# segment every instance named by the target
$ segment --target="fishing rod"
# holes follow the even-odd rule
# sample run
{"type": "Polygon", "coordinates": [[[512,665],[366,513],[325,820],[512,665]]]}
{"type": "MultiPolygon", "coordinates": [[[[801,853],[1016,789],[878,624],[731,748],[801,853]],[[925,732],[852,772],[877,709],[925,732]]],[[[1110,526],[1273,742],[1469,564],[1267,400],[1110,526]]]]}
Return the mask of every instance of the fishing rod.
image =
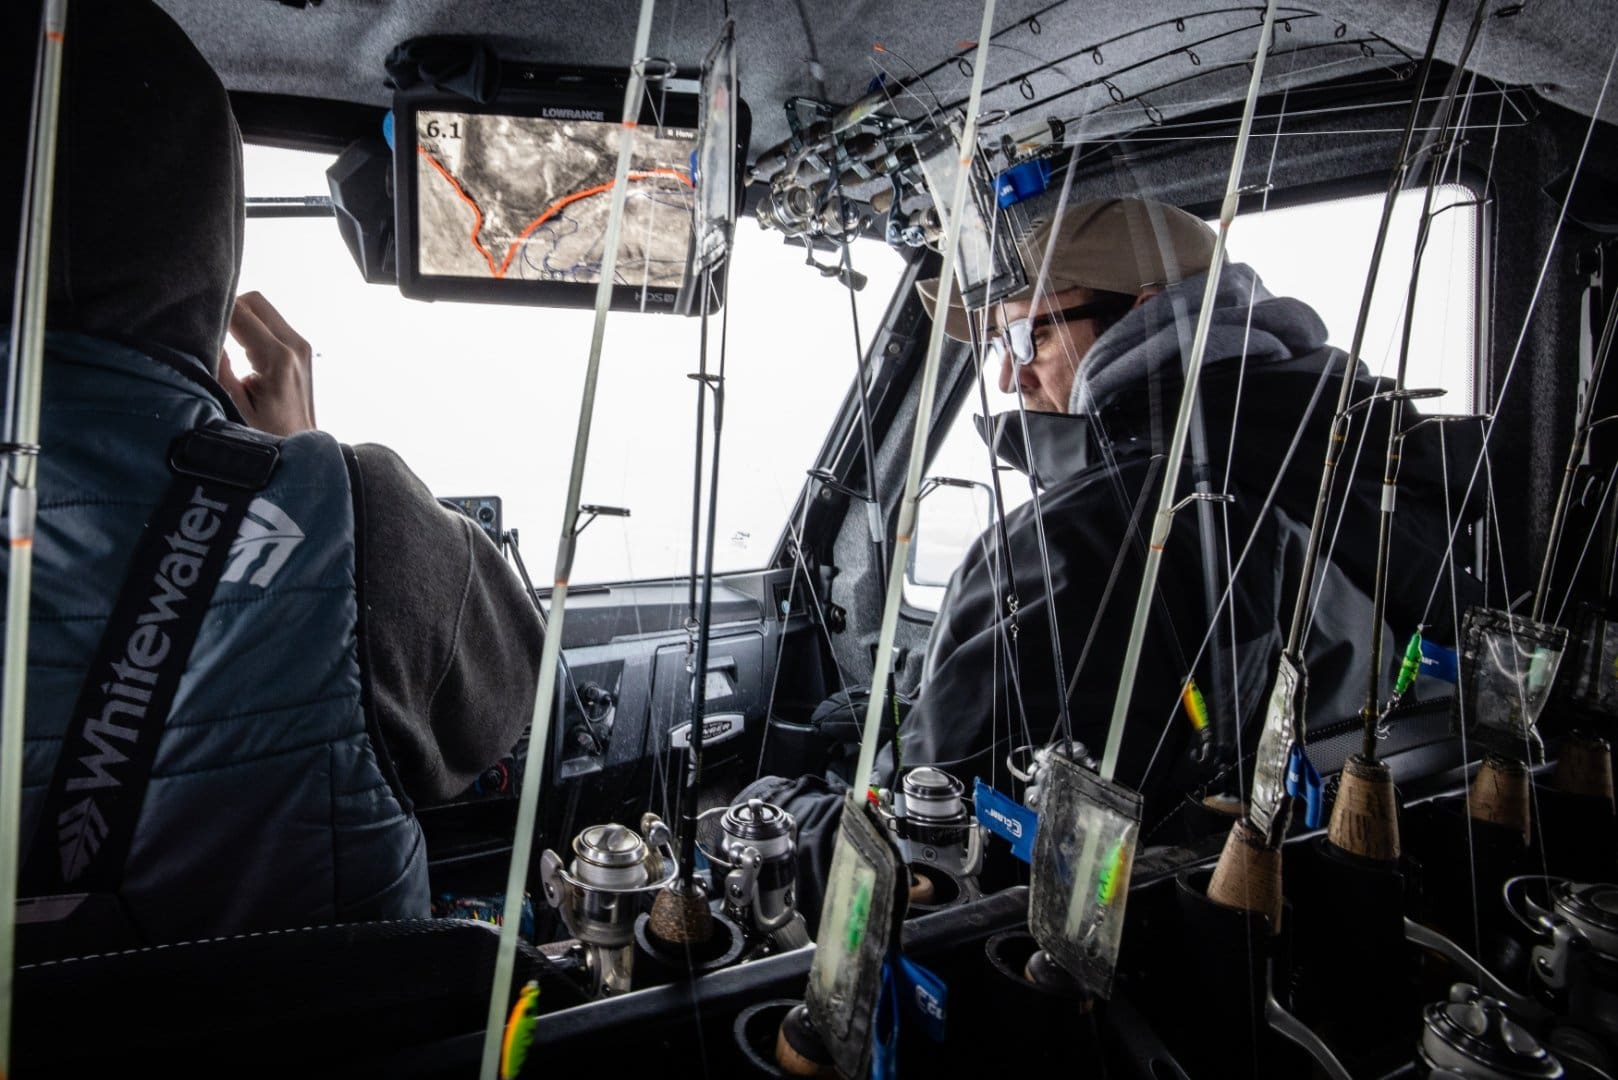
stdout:
{"type": "MultiPolygon", "coordinates": [[[[1120,42],[1171,26],[1179,33],[1185,33],[1188,22],[1228,15],[1247,13],[1263,16],[1267,9],[1264,5],[1246,5],[1198,11],[1157,21],[1081,47],[1009,77],[985,89],[985,95],[1025,83],[1031,77],[1087,55],[1098,68],[1106,63],[1102,50],[1120,42]]],[[[1253,24],[1249,22],[1245,25],[1165,51],[1111,73],[1115,75],[1164,58],[1250,29],[1253,24]]],[[[1100,83],[1099,77],[1066,89],[1059,94],[1018,108],[1013,115],[1068,94],[1100,83]]],[[[1288,6],[1286,19],[1302,20],[1320,17],[1318,13],[1301,8],[1288,6]]],[[[956,100],[945,107],[958,107],[962,102],[956,100]]]]}
{"type": "Polygon", "coordinates": [[[1547,539],[1547,547],[1534,598],[1532,617],[1535,621],[1544,621],[1553,569],[1565,529],[1575,476],[1588,447],[1590,433],[1596,422],[1593,417],[1598,392],[1618,323],[1618,302],[1610,302],[1594,358],[1589,381],[1589,389],[1581,406],[1563,475],[1547,539]]]}
{"type": "Polygon", "coordinates": [[[596,294],[592,335],[578,416],[575,443],[561,525],[548,632],[544,637],[524,773],[521,782],[498,948],[486,1020],[480,1074],[483,1080],[494,1080],[498,1076],[505,1023],[538,810],[541,781],[545,769],[550,711],[554,702],[558,664],[561,651],[568,585],[575,556],[584,469],[588,450],[607,315],[612,300],[636,130],[646,78],[646,66],[655,0],[642,0],[621,113],[616,166],[596,294]]]}
{"type": "Polygon", "coordinates": [[[0,1075],[10,1071],[15,956],[16,908],[20,852],[20,817],[33,547],[37,519],[39,435],[56,150],[60,123],[60,87],[68,0],[45,0],[40,28],[28,145],[29,166],[23,194],[24,219],[20,239],[8,369],[8,394],[12,406],[6,421],[4,452],[10,459],[6,511],[8,550],[6,622],[0,739],[0,1075]]]}
{"type": "Polygon", "coordinates": [[[1285,773],[1294,748],[1301,743],[1301,710],[1305,667],[1302,655],[1302,643],[1330,496],[1352,417],[1350,403],[1369,318],[1370,308],[1397,197],[1413,163],[1411,148],[1449,0],[1440,0],[1421,63],[1420,71],[1384,200],[1351,344],[1346,358],[1299,577],[1298,589],[1285,645],[1279,657],[1260,740],[1247,820],[1235,826],[1226,850],[1233,858],[1256,864],[1270,862],[1279,844],[1285,797],[1285,773]]]}
{"type": "MultiPolygon", "coordinates": [[[[1479,0],[1468,28],[1466,39],[1454,66],[1434,118],[1434,150],[1424,194],[1405,304],[1405,313],[1389,411],[1388,430],[1373,583],[1370,651],[1365,702],[1360,713],[1363,724],[1361,755],[1366,766],[1377,765],[1377,730],[1385,712],[1382,706],[1383,626],[1386,616],[1388,574],[1402,441],[1401,431],[1408,364],[1422,264],[1433,221],[1432,203],[1445,169],[1437,159],[1437,147],[1452,118],[1466,64],[1476,44],[1487,13],[1489,0],[1479,0]]],[[[1390,818],[1389,827],[1397,832],[1396,818],[1390,818]]],[[[1419,640],[1411,646],[1419,651],[1419,640]]]]}
{"type": "Polygon", "coordinates": [[[1240,194],[1240,182],[1267,53],[1272,43],[1277,8],[1273,0],[1266,9],[1263,35],[1255,59],[1221,209],[1220,218],[1178,410],[1164,469],[1164,478],[1114,705],[1101,765],[1101,776],[1109,782],[1114,778],[1144,641],[1162,558],[1176,510],[1199,497],[1195,494],[1178,503],[1175,497],[1179,472],[1182,466],[1210,331],[1229,229],[1236,216],[1240,194]]]}
{"type": "MultiPolygon", "coordinates": [[[[736,204],[734,163],[725,159],[723,166],[724,209],[716,221],[709,206],[699,204],[697,225],[704,238],[698,372],[689,377],[696,383],[697,400],[692,502],[690,606],[687,623],[689,673],[687,763],[678,837],[678,875],[655,899],[648,929],[666,943],[704,942],[713,936],[713,921],[704,887],[694,875],[696,859],[697,803],[702,779],[718,496],[723,427],[725,374],[728,342],[728,304],[721,317],[718,372],[710,375],[708,365],[709,326],[714,268],[728,258],[736,204]],[[712,435],[705,532],[703,536],[700,599],[698,593],[698,530],[703,506],[704,405],[712,395],[712,435]]],[[[725,88],[724,144],[728,157],[736,145],[735,110],[728,100],[736,82],[733,23],[727,20],[705,66],[705,82],[711,78],[725,88]]],[[[704,121],[711,121],[712,91],[707,90],[703,99],[704,121]]],[[[717,179],[710,175],[700,178],[705,186],[717,179]]],[[[710,142],[717,134],[707,129],[710,142]]]]}
{"type": "MultiPolygon", "coordinates": [[[[1163,479],[1107,739],[1097,777],[1068,758],[1050,755],[1050,790],[1043,792],[1029,900],[1029,925],[1044,955],[1028,969],[1034,974],[1050,960],[1081,982],[1088,994],[1109,998],[1123,934],[1133,852],[1138,840],[1142,806],[1140,795],[1115,781],[1124,725],[1156,591],[1157,576],[1174,513],[1197,498],[1196,493],[1177,503],[1174,493],[1188,443],[1201,368],[1206,355],[1229,230],[1238,210],[1241,177],[1267,58],[1273,45],[1278,4],[1270,0],[1265,10],[1214,242],[1169,448],[1163,460],[1163,479]],[[1077,835],[1080,849],[1071,877],[1065,868],[1072,860],[1061,851],[1077,835]]],[[[1153,231],[1162,238],[1166,224],[1153,220],[1153,231]]]]}
{"type": "MultiPolygon", "coordinates": [[[[843,888],[829,888],[820,914],[820,933],[806,1001],[787,1014],[777,1040],[777,1058],[794,1072],[812,1071],[819,1060],[837,1060],[850,1072],[862,1073],[869,1067],[871,1028],[862,1026],[832,1046],[816,1033],[812,1017],[818,1012],[823,1020],[872,1014],[880,979],[860,978],[862,964],[878,959],[885,961],[892,944],[889,927],[873,919],[873,907],[879,904],[868,881],[844,911],[833,906],[843,888]],[[826,997],[818,992],[835,982],[852,988],[826,997]],[[845,936],[848,944],[834,954],[830,943],[845,936]]],[[[943,222],[942,260],[938,292],[919,387],[919,398],[873,670],[872,684],[890,672],[901,601],[903,572],[913,535],[949,305],[974,157],[977,152],[976,134],[986,57],[996,0],[985,0],[978,42],[972,96],[957,141],[958,163],[947,216],[943,222]]],[[[884,710],[882,696],[872,692],[868,699],[858,758],[843,809],[833,864],[866,867],[874,878],[897,871],[898,853],[878,840],[876,853],[862,850],[874,825],[863,816],[884,710]]]]}
{"type": "Polygon", "coordinates": [[[703,489],[701,471],[703,403],[710,393],[713,399],[710,469],[707,485],[707,513],[703,539],[700,598],[688,620],[689,693],[687,766],[677,841],[679,854],[678,878],[654,900],[651,929],[666,942],[703,942],[712,936],[713,928],[704,886],[694,877],[698,795],[701,785],[707,699],[707,667],[711,637],[711,620],[718,485],[722,443],[728,306],[722,314],[718,373],[708,374],[708,322],[712,282],[710,269],[703,278],[704,297],[699,336],[699,371],[690,377],[697,383],[698,401],[697,469],[693,491],[692,596],[697,598],[697,556],[695,523],[701,516],[703,489]]]}

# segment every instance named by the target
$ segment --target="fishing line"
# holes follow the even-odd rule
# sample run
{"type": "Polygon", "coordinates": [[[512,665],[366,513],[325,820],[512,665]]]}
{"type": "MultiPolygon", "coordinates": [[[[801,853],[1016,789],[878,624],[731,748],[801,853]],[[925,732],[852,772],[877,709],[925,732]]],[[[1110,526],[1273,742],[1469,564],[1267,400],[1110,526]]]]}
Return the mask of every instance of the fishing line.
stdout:
{"type": "Polygon", "coordinates": [[[1166,545],[1175,508],[1175,492],[1211,328],[1215,300],[1230,228],[1237,214],[1241,174],[1267,55],[1273,43],[1276,8],[1272,0],[1266,12],[1235,150],[1227,182],[1215,243],[1182,391],[1136,609],[1119,680],[1101,766],[1102,779],[1111,780],[1115,774],[1163,552],[1166,545]]]}
{"type": "MultiPolygon", "coordinates": [[[[1269,512],[1301,442],[1334,368],[1331,363],[1323,366],[1312,393],[1270,488],[1256,516],[1261,521],[1269,512]]],[[[1232,584],[1228,583],[1220,602],[1221,612],[1231,599],[1233,583],[1240,574],[1252,550],[1261,530],[1257,526],[1251,531],[1231,574],[1232,584]]],[[[1141,783],[1143,787],[1171,726],[1176,722],[1180,706],[1176,703],[1164,731],[1143,775],[1141,783]]],[[[1216,626],[1211,624],[1200,645],[1190,667],[1194,668],[1201,661],[1216,626]]]]}
{"type": "MultiPolygon", "coordinates": [[[[911,90],[911,84],[918,81],[932,98],[938,112],[942,112],[944,107],[940,98],[928,82],[924,74],[902,55],[885,45],[873,43],[872,52],[892,56],[916,77],[912,80],[897,80],[888,69],[872,56],[867,57],[871,63],[894,85],[917,101],[931,115],[934,111],[911,90]]],[[[886,82],[878,89],[883,89],[890,84],[886,82]]],[[[888,100],[892,103],[893,97],[888,94],[888,100]]]]}
{"type": "MultiPolygon", "coordinates": [[[[868,62],[876,69],[883,81],[879,88],[885,95],[887,101],[898,112],[899,102],[889,90],[893,87],[897,87],[902,95],[911,98],[922,111],[922,118],[906,118],[900,114],[906,126],[914,127],[923,119],[931,123],[941,123],[940,118],[945,114],[941,104],[930,104],[914,92],[905,80],[898,79],[876,56],[868,56],[868,62]]],[[[890,51],[884,47],[881,51],[886,52],[890,51]]]]}
{"type": "MultiPolygon", "coordinates": [[[[920,379],[920,392],[904,491],[899,516],[873,672],[873,687],[878,676],[886,677],[890,670],[900,608],[904,558],[909,550],[916,517],[916,498],[924,466],[944,334],[945,318],[933,318],[926,356],[920,379]]],[[[944,222],[944,237],[936,311],[946,313],[954,285],[953,279],[963,217],[970,186],[970,171],[976,152],[977,114],[981,98],[986,55],[996,0],[985,0],[971,96],[958,144],[960,155],[949,213],[944,222]]],[[[858,790],[867,785],[874,762],[884,703],[878,694],[870,695],[854,780],[858,790]]]]}
{"type": "MultiPolygon", "coordinates": [[[[1391,101],[1354,102],[1340,105],[1324,105],[1292,111],[1286,115],[1294,120],[1360,112],[1378,112],[1398,103],[1391,101]]],[[[1201,119],[1187,118],[1167,121],[1155,129],[1165,136],[1177,133],[1184,129],[1225,127],[1229,120],[1223,118],[1201,119]]],[[[1515,106],[1511,99],[1519,92],[1488,79],[1495,88],[1478,92],[1475,96],[1480,99],[1494,97],[1504,99],[1502,104],[1512,104],[1520,120],[1528,120],[1515,106]]],[[[1355,83],[1334,84],[1332,90],[1339,92],[1370,87],[1389,85],[1385,80],[1378,79],[1355,83]]],[[[1187,104],[1197,106],[1217,106],[1226,99],[1204,99],[1187,104]]],[[[1488,130],[1493,126],[1481,123],[1456,130],[1488,130]]],[[[1255,120],[1278,120],[1277,114],[1260,114],[1255,120]]],[[[1310,128],[1286,133],[1291,135],[1317,134],[1310,128]]],[[[1303,74],[1312,74],[1333,63],[1305,69],[1303,74]]],[[[1422,104],[1437,103],[1439,97],[1423,97],[1422,104]]],[[[1117,107],[1115,102],[1101,111],[1115,111],[1117,107]]],[[[1417,130],[1425,133],[1433,129],[1418,126],[1417,130]]],[[[1232,139],[1235,135],[1219,135],[1223,139],[1232,139]]],[[[1473,71],[1472,78],[1485,77],[1473,71]]],[[[1374,129],[1351,129],[1355,131],[1368,131],[1374,129]]],[[[1198,138],[1188,134],[1185,138],[1198,138]]]]}
{"type": "MultiPolygon", "coordinates": [[[[1610,85],[1614,68],[1618,63],[1618,43],[1615,43],[1574,167],[1568,181],[1568,190],[1561,203],[1546,251],[1530,297],[1519,334],[1495,399],[1495,408],[1485,426],[1482,449],[1473,469],[1462,501],[1463,507],[1470,498],[1483,465],[1483,458],[1500,414],[1500,405],[1511,386],[1537,303],[1554,257],[1556,245],[1580,174],[1610,85]]],[[[1459,523],[1451,533],[1444,558],[1428,604],[1429,609],[1444,569],[1452,561],[1454,545],[1458,537],[1459,523]]]]}

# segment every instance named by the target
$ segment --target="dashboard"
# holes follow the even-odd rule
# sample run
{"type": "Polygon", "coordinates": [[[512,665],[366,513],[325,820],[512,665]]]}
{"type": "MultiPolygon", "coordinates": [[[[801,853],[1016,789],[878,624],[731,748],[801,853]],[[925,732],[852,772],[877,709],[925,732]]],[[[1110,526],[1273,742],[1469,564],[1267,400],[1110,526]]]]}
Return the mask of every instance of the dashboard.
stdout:
{"type": "MultiPolygon", "coordinates": [[[[669,819],[675,815],[691,725],[688,638],[689,588],[683,581],[578,587],[569,591],[557,702],[547,743],[538,846],[559,847],[584,824],[609,821],[635,823],[648,808],[669,819]]],[[[784,636],[812,631],[800,590],[791,590],[791,570],[768,570],[732,576],[714,584],[706,690],[702,806],[725,802],[758,774],[784,636]]],[[[417,810],[427,837],[434,892],[488,892],[502,887],[530,732],[459,799],[417,810]]],[[[775,701],[775,712],[791,716],[800,703],[775,701]]],[[[537,591],[542,607],[548,607],[548,590],[537,591]]]]}

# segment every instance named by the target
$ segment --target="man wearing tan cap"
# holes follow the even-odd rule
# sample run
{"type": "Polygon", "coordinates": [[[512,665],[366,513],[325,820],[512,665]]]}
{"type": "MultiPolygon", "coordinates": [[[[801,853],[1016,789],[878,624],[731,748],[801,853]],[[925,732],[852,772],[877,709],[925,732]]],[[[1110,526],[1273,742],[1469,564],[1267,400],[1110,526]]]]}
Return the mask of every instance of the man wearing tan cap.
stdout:
{"type": "MultiPolygon", "coordinates": [[[[1171,206],[1135,198],[1080,201],[1034,229],[1022,248],[1029,279],[1045,281],[972,313],[953,302],[944,317],[951,338],[978,341],[1004,392],[1018,391],[1029,422],[1027,447],[1017,412],[994,424],[997,452],[1020,469],[1035,461],[1051,586],[1047,592],[1033,502],[1008,513],[1006,525],[1014,587],[1008,587],[995,527],[969,548],[935,620],[915,706],[900,726],[904,766],[936,765],[963,779],[1004,780],[1007,751],[1059,737],[1059,687],[1066,687],[1076,737],[1098,752],[1105,738],[1140,581],[1150,521],[1212,257],[1214,235],[1199,219],[1171,206]],[[1055,613],[1064,670],[1055,671],[1047,621],[1055,613]],[[1009,679],[1005,665],[1014,655],[1019,678],[1009,679]]],[[[1208,515],[1182,513],[1167,544],[1116,779],[1144,793],[1148,824],[1176,809],[1183,794],[1251,751],[1291,608],[1345,355],[1326,344],[1327,328],[1306,303],[1270,295],[1249,266],[1227,262],[1220,269],[1199,394],[1201,441],[1195,439],[1178,489],[1229,493],[1234,500],[1208,515]],[[1177,704],[1188,673],[1204,689],[1213,737],[1205,743],[1177,704]],[[1216,616],[1220,630],[1198,654],[1216,616]]],[[[1320,600],[1307,644],[1309,722],[1317,726],[1356,715],[1366,679],[1380,468],[1356,471],[1317,594],[1320,600]]],[[[1438,570],[1447,532],[1444,506],[1460,506],[1466,475],[1445,477],[1436,440],[1406,442],[1383,653],[1397,658],[1438,570]]],[[[767,777],[742,793],[782,804],[800,824],[800,886],[825,872],[836,827],[835,782],[767,777]]],[[[1356,401],[1388,387],[1361,367],[1354,390],[1356,401]]],[[[1386,409],[1376,412],[1365,445],[1380,448],[1386,437],[1386,409]]],[[[936,307],[937,281],[917,284],[928,309],[936,307]]],[[[1451,442],[1450,461],[1472,461],[1451,442]]],[[[878,771],[891,772],[893,757],[884,751],[878,771]]]]}
{"type": "MultiPolygon", "coordinates": [[[[1161,294],[1166,286],[1206,272],[1214,254],[1214,235],[1202,221],[1178,208],[1142,200],[1108,199],[1076,203],[1057,219],[1040,223],[1020,245],[1030,284],[988,308],[969,314],[956,292],[946,315],[946,334],[957,341],[972,341],[971,316],[978,318],[978,335],[998,362],[1000,391],[1010,393],[1015,385],[1029,410],[1056,413],[1081,412],[1074,390],[1081,361],[1099,338],[1134,308],[1161,294]],[[1049,259],[1038,298],[1035,279],[1048,251],[1049,259]]],[[[919,282],[916,287],[930,311],[936,307],[937,279],[919,282]]]]}
{"type": "MultiPolygon", "coordinates": [[[[1005,392],[1019,391],[1026,411],[1068,414],[1031,427],[1054,595],[1046,597],[1032,503],[1010,514],[1007,522],[1016,587],[1022,703],[1035,742],[1051,738],[1060,712],[1046,619],[1054,609],[1076,737],[1098,750],[1104,738],[1142,571],[1145,541],[1213,254],[1214,234],[1201,220],[1175,207],[1136,198],[1081,201],[1034,229],[1022,250],[1031,281],[1045,261],[1044,283],[970,314],[956,302],[944,316],[950,337],[980,340],[1005,392]],[[1037,446],[1044,430],[1082,425],[1081,451],[1063,460],[1037,446]]],[[[1250,266],[1228,262],[1220,268],[1199,394],[1200,452],[1196,438],[1178,489],[1229,492],[1234,501],[1214,514],[1183,513],[1169,539],[1117,778],[1148,795],[1148,816],[1171,809],[1180,793],[1235,757],[1237,744],[1251,749],[1290,612],[1345,355],[1326,343],[1326,326],[1306,303],[1270,295],[1250,266]],[[1214,743],[1207,748],[1176,704],[1188,673],[1205,689],[1214,743]],[[1251,536],[1251,548],[1218,615],[1219,632],[1194,666],[1217,605],[1251,536]]],[[[917,704],[901,729],[904,762],[942,764],[966,777],[985,776],[1025,734],[1002,719],[1019,711],[993,672],[1008,618],[991,530],[958,568],[934,626],[917,704]]],[[[1320,725],[1355,715],[1366,678],[1380,469],[1365,467],[1353,477],[1308,643],[1310,718],[1320,725]]],[[[1436,440],[1406,448],[1384,651],[1390,657],[1416,626],[1447,536],[1443,470],[1436,440]]],[[[1355,400],[1387,388],[1360,366],[1355,400]]],[[[1386,410],[1373,417],[1369,447],[1384,445],[1386,410]]],[[[1459,506],[1466,476],[1450,477],[1450,505],[1459,506]]],[[[934,307],[937,283],[924,281],[917,290],[934,307]]]]}

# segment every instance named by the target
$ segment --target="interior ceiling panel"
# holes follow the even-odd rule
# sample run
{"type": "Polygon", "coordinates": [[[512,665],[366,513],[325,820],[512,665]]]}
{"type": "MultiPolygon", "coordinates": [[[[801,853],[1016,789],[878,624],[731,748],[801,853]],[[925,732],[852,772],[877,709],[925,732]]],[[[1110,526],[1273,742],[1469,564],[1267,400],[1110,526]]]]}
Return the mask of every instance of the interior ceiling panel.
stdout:
{"type": "MultiPolygon", "coordinates": [[[[999,5],[991,61],[986,115],[1012,114],[988,133],[1015,133],[1055,116],[1091,137],[1146,125],[1241,98],[1263,6],[1131,0],[1007,0],[999,5]]],[[[300,7],[277,0],[159,0],[190,33],[232,89],[386,105],[382,61],[398,41],[429,34],[479,34],[511,57],[577,65],[624,66],[639,6],[631,0],[328,0],[300,7]]],[[[883,70],[897,80],[944,62],[905,98],[913,113],[965,99],[970,66],[954,60],[977,34],[982,8],[970,0],[868,0],[834,4],[803,0],[830,97],[842,103],[859,97],[883,70]]],[[[1589,116],[1596,104],[1618,42],[1618,7],[1609,0],[1489,0],[1491,14],[1468,67],[1500,83],[1530,87],[1546,99],[1589,116]]],[[[1288,5],[1266,76],[1267,89],[1339,79],[1395,81],[1408,73],[1424,46],[1439,0],[1323,0],[1311,5],[1288,5]]],[[[806,34],[795,0],[734,0],[744,93],[754,112],[754,153],[788,136],[781,102],[795,95],[814,95],[806,34]]],[[[658,7],[651,51],[683,65],[696,65],[716,34],[724,4],[664,1],[658,7]]],[[[1458,57],[1474,4],[1456,0],[1450,7],[1439,52],[1444,60],[1458,57]]],[[[1618,124],[1618,92],[1609,87],[1601,118],[1618,124]]]]}

